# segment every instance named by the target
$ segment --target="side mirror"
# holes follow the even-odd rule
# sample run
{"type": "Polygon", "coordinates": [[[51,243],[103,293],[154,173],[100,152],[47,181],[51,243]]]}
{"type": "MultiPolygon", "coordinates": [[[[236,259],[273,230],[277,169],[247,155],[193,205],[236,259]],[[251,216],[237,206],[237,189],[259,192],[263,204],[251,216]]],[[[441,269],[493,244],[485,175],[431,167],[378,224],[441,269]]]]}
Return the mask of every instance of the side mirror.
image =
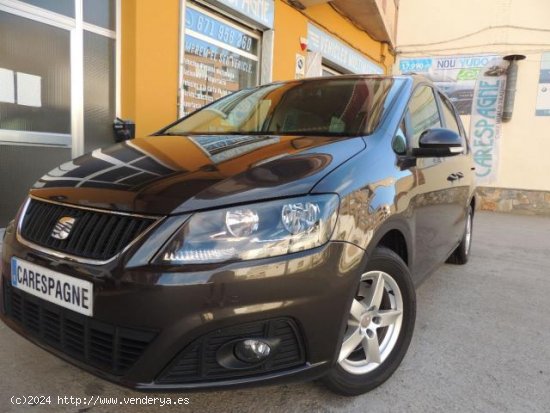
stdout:
{"type": "Polygon", "coordinates": [[[462,140],[461,136],[452,130],[440,128],[433,128],[425,131],[420,135],[419,142],[419,148],[413,148],[412,152],[415,157],[444,157],[457,155],[463,152],[462,140]]]}

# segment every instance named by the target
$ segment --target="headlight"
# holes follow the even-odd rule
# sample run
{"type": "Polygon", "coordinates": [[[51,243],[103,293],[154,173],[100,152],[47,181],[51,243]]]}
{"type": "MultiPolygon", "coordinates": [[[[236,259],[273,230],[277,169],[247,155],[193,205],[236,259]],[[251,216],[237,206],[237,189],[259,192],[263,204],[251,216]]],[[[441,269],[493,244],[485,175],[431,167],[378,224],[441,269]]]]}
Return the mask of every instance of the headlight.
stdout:
{"type": "Polygon", "coordinates": [[[156,257],[155,262],[161,264],[188,264],[211,263],[235,260],[248,260],[281,255],[311,249],[325,244],[330,238],[336,222],[339,200],[338,195],[317,195],[244,205],[231,208],[197,213],[190,218],[168,243],[161,253],[156,257]]]}

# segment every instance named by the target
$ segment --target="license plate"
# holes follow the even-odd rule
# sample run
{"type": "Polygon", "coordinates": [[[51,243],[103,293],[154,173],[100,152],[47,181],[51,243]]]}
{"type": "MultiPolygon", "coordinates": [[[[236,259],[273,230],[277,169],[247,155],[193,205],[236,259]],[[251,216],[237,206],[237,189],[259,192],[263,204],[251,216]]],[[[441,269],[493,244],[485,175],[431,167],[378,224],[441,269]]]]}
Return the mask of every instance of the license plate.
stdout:
{"type": "Polygon", "coordinates": [[[63,274],[51,270],[25,261],[12,256],[11,263],[11,284],[13,287],[42,299],[73,311],[89,316],[93,316],[93,285],[91,282],[79,279],[63,274]]]}

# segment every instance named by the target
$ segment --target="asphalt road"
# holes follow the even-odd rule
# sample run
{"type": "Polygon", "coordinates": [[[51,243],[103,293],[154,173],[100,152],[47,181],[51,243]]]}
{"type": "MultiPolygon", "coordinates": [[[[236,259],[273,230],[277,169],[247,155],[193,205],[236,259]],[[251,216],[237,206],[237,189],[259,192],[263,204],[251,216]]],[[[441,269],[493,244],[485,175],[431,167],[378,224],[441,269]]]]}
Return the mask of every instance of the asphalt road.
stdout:
{"type": "Polygon", "coordinates": [[[376,412],[549,412],[550,402],[550,218],[479,213],[476,219],[472,257],[467,267],[444,265],[419,288],[417,326],[409,352],[400,368],[389,381],[371,393],[355,398],[346,398],[333,395],[318,383],[306,383],[238,390],[168,394],[136,393],[101,380],[70,365],[29,343],[1,324],[0,333],[0,412],[174,412],[224,412],[228,411],[319,412],[369,411],[376,412]],[[164,397],[188,397],[189,404],[176,407],[144,406],[97,406],[93,407],[58,405],[57,396],[90,397],[119,397],[141,397],[145,395],[164,397]],[[51,405],[16,407],[9,402],[14,395],[51,395],[51,405]]]}

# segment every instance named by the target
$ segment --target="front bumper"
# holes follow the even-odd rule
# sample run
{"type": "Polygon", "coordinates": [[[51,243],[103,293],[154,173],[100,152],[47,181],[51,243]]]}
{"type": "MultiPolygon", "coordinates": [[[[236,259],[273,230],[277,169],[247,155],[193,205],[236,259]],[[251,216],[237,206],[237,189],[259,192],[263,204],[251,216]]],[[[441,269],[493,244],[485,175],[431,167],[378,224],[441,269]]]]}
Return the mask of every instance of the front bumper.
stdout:
{"type": "MultiPolygon", "coordinates": [[[[49,256],[19,243],[14,233],[8,233],[5,240],[1,268],[2,272],[1,317],[8,326],[42,347],[80,367],[106,379],[128,387],[143,389],[203,388],[309,379],[321,376],[334,364],[345,325],[346,314],[354,294],[354,288],[367,259],[363,250],[351,244],[340,242],[331,242],[320,248],[286,256],[213,266],[163,267],[148,265],[128,268],[127,263],[139,245],[115,262],[102,266],[80,264],[49,256]],[[10,285],[10,259],[12,255],[64,274],[91,281],[94,285],[94,318],[75,319],[74,313],[64,310],[55,326],[79,322],[83,329],[70,332],[75,338],[81,337],[82,348],[79,354],[67,349],[65,331],[60,329],[63,345],[52,345],[47,339],[47,328],[41,324],[57,310],[55,306],[20,292],[31,308],[38,305],[40,309],[35,318],[40,322],[37,328],[26,314],[15,318],[5,297],[8,290],[15,290],[10,285]],[[244,369],[225,373],[219,367],[201,361],[196,377],[166,380],[167,372],[179,362],[183,356],[194,359],[190,349],[198,343],[223,341],[230,330],[232,339],[240,334],[245,338],[260,325],[280,327],[283,335],[292,330],[301,349],[299,363],[279,364],[274,368],[244,369]],[[95,350],[88,343],[96,337],[105,338],[103,334],[111,334],[108,339],[112,346],[103,352],[113,353],[107,364],[90,363],[95,350]],[[116,368],[123,339],[143,341],[143,348],[135,358],[116,368]]],[[[195,358],[206,357],[207,350],[200,350],[195,358]]]]}

